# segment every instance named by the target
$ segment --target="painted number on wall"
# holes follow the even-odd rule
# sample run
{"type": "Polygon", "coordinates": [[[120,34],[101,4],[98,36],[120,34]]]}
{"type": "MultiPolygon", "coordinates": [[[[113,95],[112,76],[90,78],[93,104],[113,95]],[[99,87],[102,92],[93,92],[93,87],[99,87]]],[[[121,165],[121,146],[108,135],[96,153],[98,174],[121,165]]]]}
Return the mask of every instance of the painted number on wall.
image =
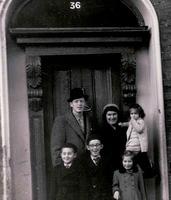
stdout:
{"type": "Polygon", "coordinates": [[[70,9],[73,9],[71,10],[76,9],[80,9],[81,7],[81,2],[77,1],[78,2],[70,2],[70,9]]]}

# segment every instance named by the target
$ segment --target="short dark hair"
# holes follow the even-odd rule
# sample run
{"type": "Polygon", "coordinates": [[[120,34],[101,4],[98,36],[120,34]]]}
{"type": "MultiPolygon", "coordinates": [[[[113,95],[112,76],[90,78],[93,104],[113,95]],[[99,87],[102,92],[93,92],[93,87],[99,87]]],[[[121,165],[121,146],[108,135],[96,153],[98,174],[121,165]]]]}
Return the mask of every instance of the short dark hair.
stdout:
{"type": "Polygon", "coordinates": [[[86,144],[89,145],[89,142],[93,140],[99,140],[102,144],[102,140],[100,136],[101,135],[95,134],[97,133],[92,133],[92,135],[91,133],[87,139],[86,144]]]}
{"type": "Polygon", "coordinates": [[[73,149],[74,153],[77,153],[78,149],[77,149],[76,145],[75,145],[71,143],[67,143],[63,144],[61,148],[61,153],[62,151],[62,149],[65,148],[69,148],[73,149]]]}
{"type": "Polygon", "coordinates": [[[136,109],[138,112],[140,117],[143,118],[145,117],[145,113],[142,107],[138,104],[134,104],[129,107],[129,111],[132,109],[136,109]]]}

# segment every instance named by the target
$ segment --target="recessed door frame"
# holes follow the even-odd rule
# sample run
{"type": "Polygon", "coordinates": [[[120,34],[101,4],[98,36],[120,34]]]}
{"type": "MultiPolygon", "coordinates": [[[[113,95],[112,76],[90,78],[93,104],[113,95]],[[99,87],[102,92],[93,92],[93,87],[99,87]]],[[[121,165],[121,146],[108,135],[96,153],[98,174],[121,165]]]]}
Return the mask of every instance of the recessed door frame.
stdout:
{"type": "Polygon", "coordinates": [[[57,46],[44,48],[44,46],[33,47],[33,46],[25,46],[26,54],[26,65],[28,85],[28,100],[30,107],[29,111],[31,132],[31,140],[32,152],[31,150],[32,160],[33,178],[32,177],[33,187],[33,198],[37,200],[46,200],[47,196],[46,185],[46,172],[45,149],[44,133],[43,128],[44,127],[43,123],[44,119],[43,112],[43,108],[41,104],[43,92],[40,79],[41,79],[41,56],[54,55],[76,55],[78,56],[84,54],[84,55],[107,54],[120,54],[123,60],[129,64],[133,65],[132,59],[134,61],[135,53],[134,47],[123,46],[115,47],[114,44],[106,48],[106,41],[99,47],[95,45],[93,47],[94,42],[91,40],[92,44],[88,44],[91,46],[84,46],[84,44],[77,46],[66,46],[62,48],[57,46]],[[39,70],[34,74],[38,75],[35,77],[30,77],[29,73],[32,73],[33,69],[39,70]]]}

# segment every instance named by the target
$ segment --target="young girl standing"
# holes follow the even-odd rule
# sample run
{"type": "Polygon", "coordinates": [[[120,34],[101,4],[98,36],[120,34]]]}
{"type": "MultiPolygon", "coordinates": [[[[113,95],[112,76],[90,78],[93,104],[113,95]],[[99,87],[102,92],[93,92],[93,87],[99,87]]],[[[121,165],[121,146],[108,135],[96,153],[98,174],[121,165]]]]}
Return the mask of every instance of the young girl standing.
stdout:
{"type": "Polygon", "coordinates": [[[129,110],[130,114],[130,118],[129,125],[127,131],[127,135],[126,150],[128,150],[134,153],[136,162],[139,164],[144,173],[145,174],[143,174],[145,178],[150,178],[154,176],[155,175],[150,162],[147,154],[148,148],[148,141],[147,128],[144,119],[145,115],[144,111],[140,105],[138,104],[133,104],[135,105],[131,106],[129,110]]]}
{"type": "Polygon", "coordinates": [[[112,187],[113,193],[113,198],[117,200],[121,199],[122,200],[146,200],[145,190],[144,186],[143,177],[140,169],[135,165],[134,160],[134,156],[132,152],[128,151],[126,151],[123,156],[122,159],[122,167],[114,172],[113,181],[113,189],[112,187]]]}

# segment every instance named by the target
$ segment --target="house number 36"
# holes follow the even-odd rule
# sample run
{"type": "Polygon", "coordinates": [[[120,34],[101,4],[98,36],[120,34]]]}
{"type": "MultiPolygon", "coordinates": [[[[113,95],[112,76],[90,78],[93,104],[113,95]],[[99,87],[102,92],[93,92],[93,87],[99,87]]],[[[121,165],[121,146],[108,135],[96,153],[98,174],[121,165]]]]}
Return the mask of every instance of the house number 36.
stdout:
{"type": "Polygon", "coordinates": [[[76,9],[80,9],[81,7],[81,2],[77,1],[78,2],[70,2],[70,9],[73,9],[71,10],[76,9]]]}

